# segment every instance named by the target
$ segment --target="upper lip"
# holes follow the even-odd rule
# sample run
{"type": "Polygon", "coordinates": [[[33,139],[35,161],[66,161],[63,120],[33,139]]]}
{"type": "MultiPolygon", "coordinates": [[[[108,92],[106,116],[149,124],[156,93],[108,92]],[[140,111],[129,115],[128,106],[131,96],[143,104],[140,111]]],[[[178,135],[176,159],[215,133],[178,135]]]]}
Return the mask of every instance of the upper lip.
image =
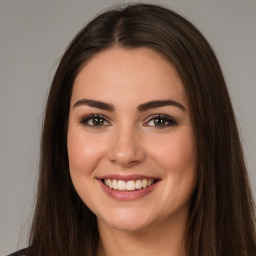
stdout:
{"type": "Polygon", "coordinates": [[[159,178],[151,176],[140,175],[134,174],[126,175],[114,174],[110,174],[108,175],[104,175],[96,178],[101,180],[106,179],[108,179],[113,180],[113,179],[126,181],[133,180],[139,180],[148,179],[152,179],[156,180],[159,179],[159,178]]]}

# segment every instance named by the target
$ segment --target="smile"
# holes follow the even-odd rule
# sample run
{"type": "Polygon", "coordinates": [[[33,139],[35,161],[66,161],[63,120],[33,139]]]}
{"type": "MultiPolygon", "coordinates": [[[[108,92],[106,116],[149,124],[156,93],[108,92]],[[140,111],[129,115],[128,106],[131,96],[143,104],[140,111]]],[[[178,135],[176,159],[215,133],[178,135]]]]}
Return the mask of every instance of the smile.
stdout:
{"type": "Polygon", "coordinates": [[[149,178],[151,179],[145,179],[131,180],[127,181],[114,179],[113,180],[109,179],[103,179],[104,184],[110,188],[115,190],[124,191],[132,191],[137,190],[144,189],[150,186],[157,180],[149,178]]]}
{"type": "Polygon", "coordinates": [[[101,186],[103,190],[107,195],[116,200],[126,201],[135,200],[139,199],[151,193],[155,188],[161,179],[155,177],[151,177],[139,175],[107,175],[103,177],[98,177],[97,179],[101,186]]]}

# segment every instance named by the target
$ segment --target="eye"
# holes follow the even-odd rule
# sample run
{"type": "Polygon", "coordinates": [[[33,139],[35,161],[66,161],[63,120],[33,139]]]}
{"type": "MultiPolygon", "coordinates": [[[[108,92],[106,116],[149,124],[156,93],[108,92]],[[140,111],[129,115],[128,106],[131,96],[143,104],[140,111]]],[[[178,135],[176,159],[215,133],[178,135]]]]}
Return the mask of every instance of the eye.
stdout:
{"type": "Polygon", "coordinates": [[[158,114],[159,115],[154,115],[148,118],[150,119],[144,124],[144,126],[148,126],[160,129],[163,128],[164,128],[177,125],[178,124],[176,120],[169,116],[168,115],[158,114]]]}
{"type": "Polygon", "coordinates": [[[107,119],[104,115],[96,114],[92,114],[94,115],[90,115],[81,119],[80,122],[83,125],[95,128],[99,128],[103,126],[108,126],[112,125],[107,121],[107,119]]]}

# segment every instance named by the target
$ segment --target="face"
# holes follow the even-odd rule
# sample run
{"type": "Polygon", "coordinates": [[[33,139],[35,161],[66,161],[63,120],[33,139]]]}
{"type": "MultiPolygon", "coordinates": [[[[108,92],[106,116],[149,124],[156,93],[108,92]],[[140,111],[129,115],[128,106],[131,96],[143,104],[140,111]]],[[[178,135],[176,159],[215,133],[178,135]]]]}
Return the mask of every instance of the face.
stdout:
{"type": "Polygon", "coordinates": [[[191,122],[188,100],[181,80],[175,68],[158,53],[150,49],[144,48],[129,50],[116,47],[102,52],[92,58],[79,73],[74,82],[71,100],[67,141],[70,172],[73,184],[84,203],[96,214],[99,225],[125,231],[136,231],[163,223],[170,223],[181,218],[185,221],[188,211],[190,198],[196,184],[196,145],[191,122]]]}

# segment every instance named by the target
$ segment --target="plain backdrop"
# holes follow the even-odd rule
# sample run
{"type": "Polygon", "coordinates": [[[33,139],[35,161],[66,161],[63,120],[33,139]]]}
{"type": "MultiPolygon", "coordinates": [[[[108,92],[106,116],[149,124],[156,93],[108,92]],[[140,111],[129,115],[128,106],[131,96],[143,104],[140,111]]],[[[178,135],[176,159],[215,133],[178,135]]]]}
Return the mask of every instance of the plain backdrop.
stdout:
{"type": "MultiPolygon", "coordinates": [[[[69,42],[82,26],[109,6],[122,3],[126,3],[129,1],[90,0],[0,0],[0,255],[4,255],[25,246],[26,236],[32,214],[31,213],[35,192],[39,155],[40,134],[43,110],[50,84],[60,57],[69,42]]],[[[239,125],[254,194],[256,196],[256,113],[256,0],[166,0],[150,2],[161,4],[174,10],[185,17],[198,27],[211,44],[221,64],[231,97],[239,125]]]]}

